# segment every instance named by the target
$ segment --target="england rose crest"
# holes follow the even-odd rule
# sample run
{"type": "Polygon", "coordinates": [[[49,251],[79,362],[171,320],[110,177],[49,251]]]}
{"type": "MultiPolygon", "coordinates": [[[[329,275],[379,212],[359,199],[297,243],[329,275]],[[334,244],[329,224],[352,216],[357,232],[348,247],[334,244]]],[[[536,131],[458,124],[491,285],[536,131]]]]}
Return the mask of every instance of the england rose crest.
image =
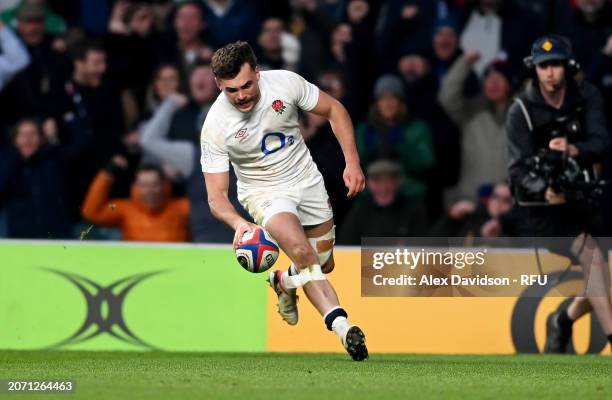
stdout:
{"type": "Polygon", "coordinates": [[[276,99],[278,100],[274,100],[272,104],[272,107],[275,112],[280,115],[281,114],[285,111],[286,107],[283,102],[284,101],[280,100],[276,99]]]}

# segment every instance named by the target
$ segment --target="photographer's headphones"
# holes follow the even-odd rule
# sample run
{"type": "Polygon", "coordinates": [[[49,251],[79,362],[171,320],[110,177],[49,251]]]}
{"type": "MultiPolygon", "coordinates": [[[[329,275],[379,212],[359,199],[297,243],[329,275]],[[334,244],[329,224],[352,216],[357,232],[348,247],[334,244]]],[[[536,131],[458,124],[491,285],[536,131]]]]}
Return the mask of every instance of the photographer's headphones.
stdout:
{"type": "Polygon", "coordinates": [[[523,59],[524,66],[530,71],[535,70],[535,65],[547,61],[557,60],[564,61],[569,74],[573,75],[580,70],[580,65],[576,60],[574,56],[571,44],[568,39],[560,35],[550,34],[539,38],[532,44],[531,55],[523,59]]]}

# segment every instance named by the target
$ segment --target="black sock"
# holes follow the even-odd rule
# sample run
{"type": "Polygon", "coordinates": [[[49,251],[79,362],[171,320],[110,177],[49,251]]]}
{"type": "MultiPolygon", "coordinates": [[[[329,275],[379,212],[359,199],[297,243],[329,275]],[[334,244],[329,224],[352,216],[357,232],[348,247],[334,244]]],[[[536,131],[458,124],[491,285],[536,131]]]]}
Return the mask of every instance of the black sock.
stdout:
{"type": "Polygon", "coordinates": [[[343,317],[347,318],[349,316],[348,315],[344,309],[340,307],[339,307],[329,312],[325,315],[324,320],[326,326],[328,330],[332,331],[332,325],[334,321],[337,317],[343,317]]]}
{"type": "Polygon", "coordinates": [[[607,336],[607,338],[612,348],[612,334],[611,334],[607,336]]]}

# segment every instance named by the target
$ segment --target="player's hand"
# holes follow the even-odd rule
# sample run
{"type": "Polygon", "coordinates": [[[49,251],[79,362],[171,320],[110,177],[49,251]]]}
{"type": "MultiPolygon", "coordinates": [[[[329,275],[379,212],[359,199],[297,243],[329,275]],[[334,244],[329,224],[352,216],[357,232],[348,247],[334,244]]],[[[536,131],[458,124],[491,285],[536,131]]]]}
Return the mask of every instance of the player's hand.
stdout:
{"type": "Polygon", "coordinates": [[[233,242],[233,247],[235,250],[238,246],[244,234],[248,231],[252,231],[258,228],[259,227],[255,224],[251,223],[247,221],[244,221],[237,225],[233,242]]]}
{"type": "Polygon", "coordinates": [[[550,187],[548,187],[545,194],[545,198],[548,203],[552,205],[558,205],[563,204],[566,202],[564,193],[557,193],[550,187]]]}
{"type": "Polygon", "coordinates": [[[362,169],[358,163],[351,163],[346,165],[343,175],[344,182],[348,190],[347,198],[351,198],[364,190],[365,186],[365,178],[362,169]]]}

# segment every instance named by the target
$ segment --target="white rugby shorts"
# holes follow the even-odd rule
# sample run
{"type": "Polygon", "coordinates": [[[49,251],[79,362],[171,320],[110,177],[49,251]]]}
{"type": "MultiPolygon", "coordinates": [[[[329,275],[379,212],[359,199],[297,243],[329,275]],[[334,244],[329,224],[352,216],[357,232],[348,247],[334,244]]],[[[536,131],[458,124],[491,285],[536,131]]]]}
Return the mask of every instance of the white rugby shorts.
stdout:
{"type": "Polygon", "coordinates": [[[288,212],[297,216],[303,226],[309,226],[321,224],[333,218],[333,214],[330,201],[321,175],[317,174],[311,179],[304,180],[293,186],[280,186],[257,189],[238,189],[238,200],[251,216],[257,224],[265,228],[266,224],[273,215],[283,212],[288,212]]]}

